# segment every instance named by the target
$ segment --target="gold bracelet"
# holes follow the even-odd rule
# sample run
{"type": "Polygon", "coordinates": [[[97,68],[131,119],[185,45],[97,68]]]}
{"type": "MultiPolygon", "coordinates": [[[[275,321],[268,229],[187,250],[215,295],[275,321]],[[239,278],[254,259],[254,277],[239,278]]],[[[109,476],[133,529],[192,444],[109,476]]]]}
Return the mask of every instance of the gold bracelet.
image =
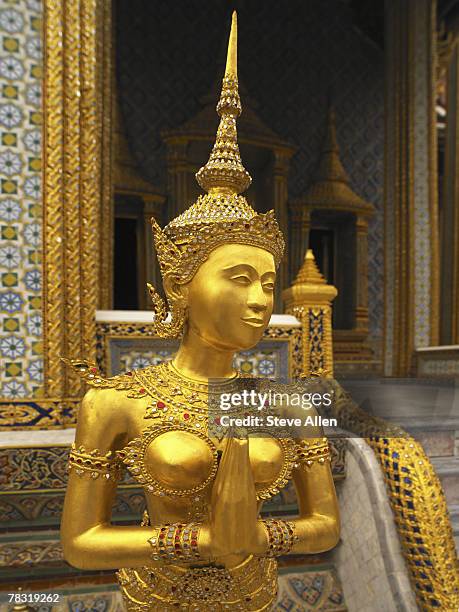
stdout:
{"type": "Polygon", "coordinates": [[[322,464],[330,460],[330,452],[327,437],[317,439],[313,438],[309,439],[304,439],[297,443],[296,452],[297,453],[296,462],[300,465],[311,466],[315,461],[322,464]]]}
{"type": "Polygon", "coordinates": [[[285,521],[281,519],[270,519],[264,520],[262,522],[267,532],[268,538],[268,550],[265,556],[272,557],[288,554],[297,540],[299,539],[295,534],[295,524],[290,521],[285,521]]]}
{"type": "Polygon", "coordinates": [[[74,470],[77,475],[81,477],[89,474],[91,478],[96,479],[100,476],[106,479],[116,479],[120,477],[122,469],[122,463],[114,455],[111,450],[102,456],[97,448],[90,451],[81,445],[77,448],[73,442],[69,455],[68,466],[69,471],[74,470]]]}
{"type": "Polygon", "coordinates": [[[188,562],[201,559],[198,547],[198,540],[201,523],[192,523],[186,524],[178,523],[168,524],[156,529],[155,533],[148,541],[153,549],[152,556],[153,560],[162,560],[167,563],[180,561],[183,562],[188,562]]]}

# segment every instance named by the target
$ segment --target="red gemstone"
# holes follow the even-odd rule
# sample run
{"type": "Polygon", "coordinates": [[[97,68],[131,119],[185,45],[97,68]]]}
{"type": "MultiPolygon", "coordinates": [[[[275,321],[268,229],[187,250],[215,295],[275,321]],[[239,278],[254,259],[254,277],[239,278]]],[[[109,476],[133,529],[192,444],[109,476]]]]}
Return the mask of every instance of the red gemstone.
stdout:
{"type": "Polygon", "coordinates": [[[184,419],[187,420],[190,418],[190,414],[188,413],[184,413],[183,416],[184,419]]]}
{"type": "Polygon", "coordinates": [[[159,536],[160,539],[164,539],[165,538],[165,534],[163,533],[162,532],[159,536]]]}
{"type": "Polygon", "coordinates": [[[132,376],[133,376],[133,373],[130,371],[129,371],[125,373],[127,374],[125,375],[132,376]]]}
{"type": "Polygon", "coordinates": [[[218,425],[220,425],[220,417],[216,417],[214,420],[214,423],[218,425]]]}
{"type": "Polygon", "coordinates": [[[90,371],[93,373],[97,373],[98,372],[97,368],[93,367],[91,369],[90,367],[90,371]]]}
{"type": "Polygon", "coordinates": [[[139,389],[139,392],[142,393],[146,393],[146,389],[142,387],[142,388],[139,389]]]}
{"type": "Polygon", "coordinates": [[[158,401],[156,405],[158,409],[164,409],[166,406],[164,402],[160,401],[158,401]]]}

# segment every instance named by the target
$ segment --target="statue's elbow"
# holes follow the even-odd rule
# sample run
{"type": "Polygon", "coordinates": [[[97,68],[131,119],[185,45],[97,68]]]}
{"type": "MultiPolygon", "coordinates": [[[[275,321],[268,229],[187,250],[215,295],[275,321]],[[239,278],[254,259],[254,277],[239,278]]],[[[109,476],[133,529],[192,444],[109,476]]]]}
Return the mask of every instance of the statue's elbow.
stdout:
{"type": "Polygon", "coordinates": [[[328,523],[327,528],[328,526],[328,536],[327,541],[328,539],[327,545],[328,544],[327,550],[334,548],[339,543],[340,539],[340,535],[341,529],[339,516],[329,517],[328,523]]]}
{"type": "Polygon", "coordinates": [[[334,548],[340,542],[340,523],[338,515],[319,515],[318,518],[320,522],[320,527],[317,533],[318,537],[317,542],[317,546],[313,552],[320,553],[328,551],[334,548]]]}
{"type": "Polygon", "coordinates": [[[87,540],[83,535],[73,537],[62,537],[61,540],[64,560],[70,565],[78,569],[85,570],[89,570],[104,569],[99,567],[97,561],[97,556],[92,553],[91,552],[87,544],[87,540]]]}

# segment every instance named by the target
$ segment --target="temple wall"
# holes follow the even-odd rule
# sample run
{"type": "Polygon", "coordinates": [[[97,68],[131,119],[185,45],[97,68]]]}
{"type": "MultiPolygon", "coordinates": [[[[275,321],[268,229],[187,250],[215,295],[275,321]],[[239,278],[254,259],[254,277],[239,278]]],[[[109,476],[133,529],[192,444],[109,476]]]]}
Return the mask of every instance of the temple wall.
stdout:
{"type": "MultiPolygon", "coordinates": [[[[238,5],[239,39],[239,73],[242,86],[242,104],[248,95],[258,103],[256,111],[268,126],[299,149],[292,160],[289,181],[289,198],[303,194],[312,179],[320,151],[327,122],[327,101],[330,93],[336,111],[338,136],[343,164],[350,177],[353,189],[366,200],[375,205],[377,212],[369,225],[369,307],[371,336],[379,338],[382,334],[383,306],[383,144],[384,132],[383,109],[383,52],[354,26],[350,8],[337,0],[291,0],[287,3],[265,0],[257,13],[252,5],[238,5]]],[[[162,129],[176,128],[195,115],[202,106],[202,96],[208,94],[214,81],[223,71],[223,54],[227,39],[228,7],[224,2],[203,3],[196,0],[163,6],[159,3],[140,1],[136,12],[129,3],[119,1],[117,11],[117,84],[123,117],[131,150],[144,176],[154,184],[166,186],[166,158],[160,135],[162,129]]]]}
{"type": "Polygon", "coordinates": [[[0,0],[0,239],[0,312],[1,316],[0,367],[2,374],[0,397],[7,398],[39,396],[43,380],[41,292],[42,213],[41,198],[41,128],[42,58],[41,31],[42,3],[38,0],[15,2],[0,0]]]}

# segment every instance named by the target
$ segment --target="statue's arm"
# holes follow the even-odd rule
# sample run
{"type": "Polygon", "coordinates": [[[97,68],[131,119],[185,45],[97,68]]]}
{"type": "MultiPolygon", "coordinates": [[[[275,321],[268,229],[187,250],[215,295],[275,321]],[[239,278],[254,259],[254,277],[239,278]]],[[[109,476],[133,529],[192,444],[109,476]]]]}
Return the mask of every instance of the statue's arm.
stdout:
{"type": "Polygon", "coordinates": [[[155,565],[151,558],[152,550],[147,539],[152,536],[152,528],[137,526],[111,526],[112,505],[114,501],[120,473],[120,464],[113,452],[122,448],[126,441],[127,422],[125,405],[126,399],[125,394],[113,389],[90,389],[84,397],[79,413],[75,444],[77,450],[83,445],[85,453],[95,452],[94,458],[106,456],[107,451],[112,451],[108,472],[112,471],[112,477],[108,478],[102,472],[94,479],[89,471],[79,470],[75,463],[70,471],[61,525],[61,538],[65,559],[73,566],[84,569],[116,569],[122,567],[136,567],[148,564],[155,565]]]}
{"type": "MultiPolygon", "coordinates": [[[[293,521],[295,525],[295,533],[298,538],[291,551],[292,553],[311,554],[322,552],[331,549],[338,543],[340,535],[340,523],[338,502],[331,469],[329,457],[328,442],[324,436],[322,426],[308,428],[308,437],[298,441],[304,456],[300,459],[298,467],[294,468],[292,475],[296,491],[299,508],[299,518],[293,521]]],[[[315,408],[310,408],[310,415],[314,416],[318,414],[315,408]]]]}
{"type": "Polygon", "coordinates": [[[299,507],[299,518],[292,521],[295,526],[295,533],[298,539],[293,546],[291,553],[310,554],[323,552],[332,548],[338,543],[340,535],[340,524],[338,503],[329,460],[323,463],[314,460],[311,465],[302,465],[294,470],[293,476],[299,507]]]}
{"type": "MultiPolygon", "coordinates": [[[[65,559],[73,566],[89,570],[163,565],[164,561],[152,559],[153,550],[148,540],[157,534],[163,525],[149,526],[113,526],[111,522],[112,508],[120,475],[120,462],[115,455],[115,451],[124,447],[127,441],[128,424],[127,419],[126,396],[115,389],[91,389],[84,398],[79,412],[75,443],[76,452],[83,446],[85,455],[96,450],[92,458],[102,457],[105,461],[107,453],[111,452],[111,464],[101,470],[111,474],[111,478],[105,478],[104,472],[93,478],[90,470],[82,471],[74,464],[70,471],[61,524],[61,540],[65,559]]],[[[209,529],[208,525],[202,525],[199,531],[198,544],[200,556],[204,559],[210,558],[213,554],[209,529]]]]}

